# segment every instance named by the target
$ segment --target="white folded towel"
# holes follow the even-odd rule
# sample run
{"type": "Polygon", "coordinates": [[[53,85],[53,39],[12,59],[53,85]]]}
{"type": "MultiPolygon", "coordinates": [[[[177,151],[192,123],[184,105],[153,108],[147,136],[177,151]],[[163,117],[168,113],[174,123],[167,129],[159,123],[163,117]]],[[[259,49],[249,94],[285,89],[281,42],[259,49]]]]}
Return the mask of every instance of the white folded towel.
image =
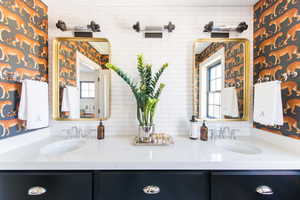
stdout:
{"type": "Polygon", "coordinates": [[[227,88],[223,88],[221,92],[221,113],[223,116],[238,117],[239,117],[238,101],[237,96],[236,88],[234,87],[229,87],[227,88]]]}
{"type": "Polygon", "coordinates": [[[77,87],[67,86],[63,89],[62,107],[61,110],[63,112],[68,112],[70,113],[69,116],[70,119],[79,119],[80,117],[80,103],[79,92],[77,87]]]}
{"type": "Polygon", "coordinates": [[[46,127],[49,125],[49,114],[48,91],[48,84],[45,82],[30,80],[23,80],[22,85],[21,98],[18,113],[18,118],[22,120],[26,120],[26,129],[35,129],[39,128],[46,127]]]}
{"type": "Polygon", "coordinates": [[[278,125],[283,125],[283,111],[282,107],[281,86],[281,81],[272,81],[268,82],[260,83],[255,84],[254,89],[254,121],[259,123],[262,124],[271,126],[278,125]]]}

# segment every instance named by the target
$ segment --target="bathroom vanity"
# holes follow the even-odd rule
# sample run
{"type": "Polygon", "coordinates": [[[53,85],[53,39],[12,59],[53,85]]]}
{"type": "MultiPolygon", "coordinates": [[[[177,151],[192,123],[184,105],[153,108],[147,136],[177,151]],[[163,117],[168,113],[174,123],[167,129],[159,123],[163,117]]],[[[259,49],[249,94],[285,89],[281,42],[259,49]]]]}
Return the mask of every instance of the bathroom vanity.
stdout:
{"type": "MultiPolygon", "coordinates": [[[[113,200],[126,199],[159,199],[216,200],[229,199],[233,200],[274,199],[296,199],[300,194],[299,188],[300,184],[300,161],[297,150],[292,151],[284,146],[279,147],[275,145],[264,141],[263,137],[247,136],[237,137],[237,142],[248,142],[260,150],[259,152],[249,152],[239,153],[226,149],[217,141],[203,142],[199,140],[194,141],[182,136],[175,137],[175,145],[164,147],[139,147],[132,145],[132,136],[111,136],[102,141],[91,139],[65,139],[45,134],[46,130],[40,134],[35,133],[35,141],[26,141],[22,146],[0,154],[0,182],[1,188],[0,199],[25,200],[29,199],[58,200],[93,200],[109,199],[113,200]],[[61,150],[53,152],[50,147],[55,143],[56,149],[60,149],[59,143],[69,145],[76,140],[80,141],[78,148],[61,150]]],[[[9,140],[1,145],[9,145],[9,140]]],[[[20,144],[23,139],[17,138],[20,144]]],[[[17,140],[13,144],[18,145],[17,140]]]]}
{"type": "Polygon", "coordinates": [[[300,194],[299,189],[300,185],[299,180],[300,176],[300,172],[294,171],[82,171],[62,172],[56,171],[52,172],[46,171],[44,172],[37,171],[33,172],[0,172],[0,183],[3,187],[0,195],[1,199],[12,199],[25,200],[29,199],[60,200],[93,200],[109,199],[113,200],[126,199],[124,200],[136,199],[170,199],[179,200],[183,199],[192,200],[218,200],[227,199],[238,200],[242,199],[246,200],[261,199],[296,199],[300,194]],[[45,193],[39,194],[37,187],[41,187],[45,189],[45,193]],[[34,193],[35,188],[37,192],[34,193]]]}

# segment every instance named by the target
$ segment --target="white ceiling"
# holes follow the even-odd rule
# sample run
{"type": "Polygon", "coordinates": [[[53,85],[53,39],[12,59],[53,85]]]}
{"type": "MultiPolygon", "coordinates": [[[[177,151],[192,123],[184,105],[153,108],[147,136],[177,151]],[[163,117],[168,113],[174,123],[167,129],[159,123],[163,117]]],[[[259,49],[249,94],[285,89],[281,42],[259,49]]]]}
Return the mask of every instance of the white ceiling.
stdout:
{"type": "Polygon", "coordinates": [[[90,72],[94,73],[94,70],[92,69],[87,65],[83,63],[80,63],[80,72],[90,72]]]}
{"type": "Polygon", "coordinates": [[[101,54],[109,54],[110,51],[109,47],[110,48],[108,43],[106,42],[88,42],[101,54]]]}
{"type": "Polygon", "coordinates": [[[195,53],[198,54],[200,53],[205,49],[212,43],[210,42],[198,42],[200,43],[196,43],[195,48],[195,53]]]}
{"type": "MultiPolygon", "coordinates": [[[[71,1],[71,5],[76,6],[85,5],[102,6],[100,5],[107,6],[152,6],[205,6],[251,6],[255,4],[258,0],[130,0],[132,1],[124,0],[110,0],[106,1],[96,0],[73,0],[71,1]]],[[[70,0],[42,0],[48,5],[58,5],[65,4],[70,5],[70,0]]]]}

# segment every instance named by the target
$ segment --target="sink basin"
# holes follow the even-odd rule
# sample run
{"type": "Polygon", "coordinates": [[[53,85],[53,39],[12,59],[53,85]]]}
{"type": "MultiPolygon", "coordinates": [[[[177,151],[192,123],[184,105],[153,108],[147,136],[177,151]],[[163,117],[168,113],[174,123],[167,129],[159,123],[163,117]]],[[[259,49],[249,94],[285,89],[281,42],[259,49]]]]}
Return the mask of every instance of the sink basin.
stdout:
{"type": "Polygon", "coordinates": [[[226,140],[218,140],[216,141],[216,145],[221,147],[225,149],[226,150],[237,153],[243,154],[247,154],[249,155],[254,154],[258,154],[262,152],[259,148],[253,145],[246,142],[233,140],[228,140],[224,139],[226,140]]]}
{"type": "Polygon", "coordinates": [[[40,149],[40,154],[45,155],[55,156],[56,155],[60,155],[64,153],[70,152],[80,148],[85,142],[84,140],[78,139],[67,139],[69,140],[64,140],[56,142],[49,144],[44,147],[40,149]]]}

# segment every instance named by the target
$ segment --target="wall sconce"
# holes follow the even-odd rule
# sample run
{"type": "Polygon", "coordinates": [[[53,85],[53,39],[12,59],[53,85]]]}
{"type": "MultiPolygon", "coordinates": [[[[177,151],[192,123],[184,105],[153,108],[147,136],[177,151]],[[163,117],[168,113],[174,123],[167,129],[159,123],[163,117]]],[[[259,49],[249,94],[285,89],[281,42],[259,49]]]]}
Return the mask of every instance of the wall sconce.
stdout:
{"type": "Polygon", "coordinates": [[[69,28],[64,21],[60,20],[57,21],[56,26],[59,30],[64,31],[71,31],[73,32],[75,37],[93,37],[93,32],[101,32],[99,24],[96,24],[96,22],[92,21],[88,25],[84,26],[76,26],[69,28]]]}
{"type": "Polygon", "coordinates": [[[229,38],[229,32],[236,32],[241,33],[248,29],[248,25],[244,22],[239,23],[237,27],[224,27],[226,26],[216,27],[214,26],[214,22],[212,21],[209,22],[209,23],[204,26],[204,31],[202,32],[210,32],[212,38],[229,38]]]}
{"type": "Polygon", "coordinates": [[[145,26],[144,30],[143,28],[142,30],[141,27],[139,20],[136,24],[133,25],[133,29],[137,32],[144,32],[145,36],[145,38],[162,38],[163,36],[163,31],[167,30],[169,33],[175,30],[175,25],[170,22],[166,25],[162,26],[145,26]]]}

